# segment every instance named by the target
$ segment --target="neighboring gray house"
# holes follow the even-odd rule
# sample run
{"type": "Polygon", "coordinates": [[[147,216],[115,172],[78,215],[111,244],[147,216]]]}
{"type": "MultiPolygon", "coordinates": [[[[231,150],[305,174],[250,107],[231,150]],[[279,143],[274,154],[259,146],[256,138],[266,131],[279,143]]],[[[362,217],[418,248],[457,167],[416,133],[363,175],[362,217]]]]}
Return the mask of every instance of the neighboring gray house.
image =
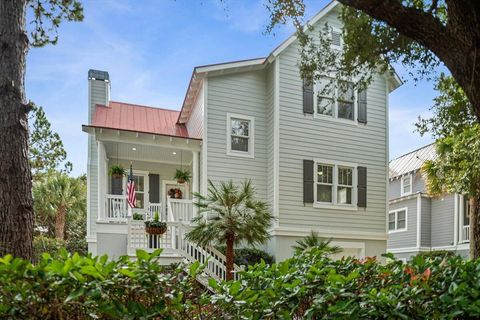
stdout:
{"type": "Polygon", "coordinates": [[[430,197],[426,192],[424,179],[420,170],[425,161],[435,159],[436,155],[434,143],[404,155],[390,162],[389,209],[387,216],[388,244],[388,252],[394,253],[398,258],[407,259],[421,251],[444,250],[451,250],[456,251],[463,256],[467,256],[469,251],[469,226],[468,201],[463,195],[453,194],[446,194],[440,197],[430,197]]]}
{"type": "MultiPolygon", "coordinates": [[[[330,92],[321,89],[322,83],[304,87],[298,70],[299,49],[296,37],[292,35],[265,58],[195,67],[180,111],[160,109],[110,101],[110,81],[108,73],[94,70],[89,71],[89,120],[82,128],[89,135],[88,168],[88,239],[90,253],[114,256],[134,253],[137,248],[147,249],[164,248],[164,262],[182,258],[210,257],[220,266],[223,258],[218,252],[212,257],[212,249],[199,248],[186,242],[183,236],[196,212],[192,205],[192,192],[207,193],[207,179],[216,183],[232,179],[236,183],[252,178],[259,198],[268,202],[275,217],[271,240],[266,247],[279,261],[291,257],[293,244],[313,230],[344,248],[344,255],[365,256],[378,256],[386,251],[386,224],[388,171],[388,95],[402,83],[395,74],[376,75],[368,90],[356,93],[349,83],[330,92]],[[125,196],[126,179],[116,183],[107,174],[110,165],[120,163],[126,167],[132,162],[138,189],[139,208],[132,210],[150,217],[153,211],[159,211],[170,226],[165,236],[153,238],[145,234],[143,222],[134,221],[128,215],[125,196]],[[181,167],[191,169],[192,181],[187,184],[178,184],[173,180],[174,170],[181,167]],[[173,199],[167,193],[171,190],[181,189],[183,199],[173,199]]],[[[339,13],[340,5],[333,1],[310,21],[314,33],[324,32],[326,24],[334,45],[341,49],[339,13]]]]}

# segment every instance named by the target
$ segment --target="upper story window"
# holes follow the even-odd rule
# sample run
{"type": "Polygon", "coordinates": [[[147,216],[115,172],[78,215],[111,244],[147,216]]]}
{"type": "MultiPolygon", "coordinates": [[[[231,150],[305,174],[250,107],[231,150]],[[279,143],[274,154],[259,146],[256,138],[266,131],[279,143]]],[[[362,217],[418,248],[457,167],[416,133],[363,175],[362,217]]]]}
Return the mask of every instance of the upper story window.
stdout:
{"type": "Polygon", "coordinates": [[[330,28],[330,35],[331,43],[332,47],[337,48],[341,48],[342,46],[342,33],[340,29],[332,28],[330,28]]]}
{"type": "Polygon", "coordinates": [[[245,157],[254,157],[253,143],[254,137],[254,118],[248,116],[229,114],[227,114],[227,154],[229,155],[245,157]]]}
{"type": "Polygon", "coordinates": [[[344,119],[354,121],[357,107],[356,103],[354,86],[352,82],[344,81],[338,81],[332,78],[324,77],[317,81],[314,87],[314,94],[316,98],[314,100],[314,108],[317,115],[328,116],[333,118],[344,119]]]}
{"type": "Polygon", "coordinates": [[[388,215],[388,229],[389,233],[405,231],[407,230],[407,213],[408,209],[406,208],[401,208],[403,209],[399,209],[392,211],[390,211],[388,215]]]}
{"type": "Polygon", "coordinates": [[[354,166],[342,165],[317,162],[315,166],[316,168],[315,190],[314,194],[315,198],[315,203],[323,205],[354,206],[355,188],[354,180],[356,171],[354,166]]]}
{"type": "Polygon", "coordinates": [[[412,193],[412,175],[410,174],[406,175],[401,177],[401,196],[403,196],[408,195],[412,193]]]}

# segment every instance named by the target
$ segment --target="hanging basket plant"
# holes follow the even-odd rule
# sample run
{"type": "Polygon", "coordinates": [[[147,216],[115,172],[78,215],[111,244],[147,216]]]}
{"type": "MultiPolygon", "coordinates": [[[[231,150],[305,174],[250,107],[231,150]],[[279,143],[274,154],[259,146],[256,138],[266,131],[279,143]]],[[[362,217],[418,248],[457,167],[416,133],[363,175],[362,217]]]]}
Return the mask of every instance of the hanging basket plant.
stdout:
{"type": "Polygon", "coordinates": [[[177,169],[175,174],[174,179],[176,179],[179,184],[182,184],[186,182],[189,182],[191,178],[191,175],[189,171],[187,170],[177,169]]]}
{"type": "Polygon", "coordinates": [[[160,235],[164,234],[167,230],[167,226],[166,222],[160,221],[158,212],[155,212],[154,217],[152,220],[145,221],[145,227],[146,233],[153,235],[160,235]]]}
{"type": "Polygon", "coordinates": [[[117,164],[118,165],[112,165],[109,169],[109,173],[112,177],[113,178],[117,178],[115,179],[121,178],[124,176],[126,171],[125,170],[122,166],[117,164]]]}

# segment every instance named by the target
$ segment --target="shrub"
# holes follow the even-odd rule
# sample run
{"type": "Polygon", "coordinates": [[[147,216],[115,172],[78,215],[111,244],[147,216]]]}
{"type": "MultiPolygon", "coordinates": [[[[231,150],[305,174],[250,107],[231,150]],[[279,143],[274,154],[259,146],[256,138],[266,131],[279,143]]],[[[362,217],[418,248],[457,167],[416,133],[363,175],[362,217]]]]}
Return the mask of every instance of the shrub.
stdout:
{"type": "Polygon", "coordinates": [[[59,257],[60,251],[65,248],[65,241],[55,238],[48,237],[46,236],[40,235],[34,237],[33,242],[33,261],[37,261],[41,260],[43,253],[48,253],[54,257],[59,257]]]}
{"type": "Polygon", "coordinates": [[[450,319],[480,318],[480,261],[466,261],[457,256],[449,257],[430,257],[416,256],[409,264],[404,264],[388,255],[392,262],[383,265],[373,258],[360,260],[352,258],[333,260],[328,257],[328,252],[314,247],[283,262],[269,266],[264,263],[249,267],[248,271],[241,273],[242,281],[234,281],[218,284],[214,281],[209,282],[216,292],[212,299],[215,306],[223,310],[225,318],[268,319],[450,319]]]}
{"type": "MultiPolygon", "coordinates": [[[[274,257],[268,253],[262,250],[254,248],[235,248],[234,251],[234,260],[235,264],[240,265],[254,265],[261,262],[262,258],[266,264],[274,264],[274,257]]],[[[218,246],[217,249],[225,255],[225,246],[218,246]]]]}
{"type": "Polygon", "coordinates": [[[449,258],[454,257],[457,255],[456,252],[452,251],[444,250],[437,250],[433,251],[427,251],[418,253],[416,256],[420,256],[425,258],[426,259],[446,258],[449,258]]]}
{"type": "Polygon", "coordinates": [[[92,319],[145,319],[149,318],[172,319],[218,318],[214,310],[207,305],[208,300],[204,298],[204,289],[196,282],[196,276],[202,269],[198,263],[192,264],[185,272],[180,268],[168,273],[157,261],[160,250],[150,255],[143,251],[138,251],[136,262],[125,256],[116,261],[108,261],[107,257],[82,257],[77,254],[71,255],[62,250],[59,259],[52,258],[49,254],[44,254],[37,264],[33,265],[27,261],[20,259],[13,259],[10,255],[0,258],[0,319],[92,319]]]}

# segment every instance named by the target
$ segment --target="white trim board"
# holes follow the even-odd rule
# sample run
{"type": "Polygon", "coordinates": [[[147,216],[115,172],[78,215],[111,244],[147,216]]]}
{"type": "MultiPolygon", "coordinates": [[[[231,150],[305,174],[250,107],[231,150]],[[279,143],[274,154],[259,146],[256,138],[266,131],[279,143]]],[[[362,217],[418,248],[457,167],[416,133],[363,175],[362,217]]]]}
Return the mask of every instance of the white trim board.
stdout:
{"type": "Polygon", "coordinates": [[[322,229],[316,228],[304,228],[282,227],[278,227],[271,230],[270,233],[274,236],[304,237],[314,232],[318,233],[319,236],[329,238],[349,239],[356,240],[387,240],[387,234],[380,232],[349,231],[343,230],[322,229]]]}

